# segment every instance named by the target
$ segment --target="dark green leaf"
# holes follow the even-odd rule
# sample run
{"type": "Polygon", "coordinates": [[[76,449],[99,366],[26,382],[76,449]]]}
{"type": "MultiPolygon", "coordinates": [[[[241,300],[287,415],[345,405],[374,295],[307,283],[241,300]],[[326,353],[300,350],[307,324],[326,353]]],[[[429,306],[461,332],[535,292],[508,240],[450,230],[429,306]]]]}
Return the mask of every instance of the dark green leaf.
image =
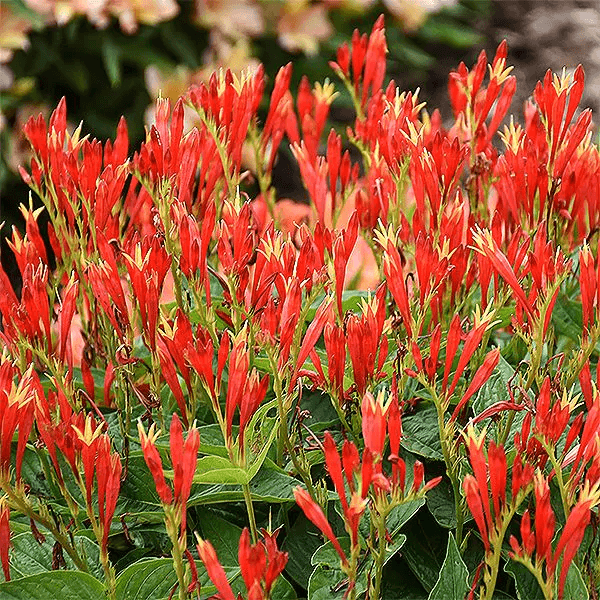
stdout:
{"type": "MultiPolygon", "coordinates": [[[[52,571],[53,553],[54,540],[51,534],[44,532],[46,539],[42,544],[38,543],[31,532],[25,532],[11,537],[12,547],[10,553],[11,579],[15,579],[45,572],[52,571]]],[[[84,536],[76,536],[75,545],[78,552],[86,561],[93,576],[101,578],[103,573],[99,560],[99,548],[93,541],[84,536]]],[[[76,570],[77,568],[68,554],[62,551],[68,570],[76,570]]]]}
{"type": "Polygon", "coordinates": [[[426,497],[427,507],[439,524],[443,527],[450,529],[455,528],[457,523],[453,490],[451,485],[447,479],[443,479],[438,485],[428,492],[426,497]]]}
{"type": "Polygon", "coordinates": [[[204,538],[210,540],[218,556],[220,563],[225,567],[238,567],[238,548],[241,529],[218,516],[213,512],[207,510],[201,512],[199,517],[202,533],[204,538]]]}
{"type": "Polygon", "coordinates": [[[317,565],[310,576],[308,587],[308,600],[343,600],[346,596],[347,586],[347,580],[343,572],[338,569],[332,569],[324,565],[317,565]]]}
{"type": "Polygon", "coordinates": [[[121,81],[121,54],[119,48],[109,36],[103,37],[101,48],[101,53],[103,61],[111,86],[115,87],[119,85],[121,81]]]}
{"type": "Polygon", "coordinates": [[[398,533],[401,529],[417,512],[425,503],[425,498],[419,498],[419,499],[406,502],[392,509],[386,520],[386,527],[392,538],[395,538],[398,533]]]}
{"type": "Polygon", "coordinates": [[[51,571],[53,572],[40,573],[20,579],[0,584],[0,599],[5,600],[106,600],[105,586],[89,574],[75,571],[51,571]]]}
{"type": "Polygon", "coordinates": [[[284,577],[280,575],[276,581],[271,592],[271,596],[270,596],[272,600],[297,600],[297,595],[293,587],[284,577]]]}
{"type": "Polygon", "coordinates": [[[404,448],[418,455],[435,460],[443,461],[443,455],[440,441],[436,408],[431,403],[423,407],[419,407],[417,411],[413,414],[404,416],[402,420],[403,430],[403,437],[402,444],[404,448]]]}
{"type": "Polygon", "coordinates": [[[543,597],[543,593],[538,584],[534,575],[523,565],[515,561],[508,561],[504,567],[504,571],[508,573],[514,578],[518,600],[529,600],[533,598],[543,597]]]}
{"type": "Polygon", "coordinates": [[[581,574],[575,563],[573,562],[570,567],[565,582],[564,593],[563,600],[589,600],[589,592],[581,574]]]}
{"type": "Polygon", "coordinates": [[[411,519],[404,529],[407,539],[402,551],[403,557],[424,588],[429,592],[437,582],[444,558],[444,548],[446,544],[446,532],[438,526],[431,516],[426,512],[419,512],[415,518],[411,519]]]}
{"type": "Polygon", "coordinates": [[[567,337],[573,341],[579,342],[582,334],[582,312],[581,303],[570,299],[564,296],[559,296],[552,312],[552,323],[555,329],[556,333],[567,337]]]}
{"type": "Polygon", "coordinates": [[[466,565],[462,559],[452,532],[450,532],[446,554],[439,577],[434,587],[431,591],[428,600],[464,600],[465,596],[469,589],[468,580],[468,571],[466,565]]]}
{"type": "MultiPolygon", "coordinates": [[[[116,592],[117,600],[167,600],[177,582],[177,576],[174,570],[172,558],[158,558],[156,559],[144,559],[134,563],[125,569],[117,578],[116,592]]],[[[203,599],[215,593],[216,589],[209,578],[203,563],[197,561],[196,563],[203,599]]],[[[239,568],[223,567],[230,582],[239,576],[239,568]]]]}
{"type": "Polygon", "coordinates": [[[291,528],[282,545],[283,549],[288,552],[288,562],[286,566],[286,571],[293,580],[305,589],[307,588],[312,568],[311,561],[311,557],[319,547],[323,544],[321,535],[318,530],[302,513],[295,522],[291,528]]]}
{"type": "Polygon", "coordinates": [[[174,570],[172,559],[162,558],[164,559],[146,559],[136,562],[125,569],[118,577],[116,588],[117,600],[160,600],[169,596],[170,592],[177,582],[177,576],[174,570]]]}

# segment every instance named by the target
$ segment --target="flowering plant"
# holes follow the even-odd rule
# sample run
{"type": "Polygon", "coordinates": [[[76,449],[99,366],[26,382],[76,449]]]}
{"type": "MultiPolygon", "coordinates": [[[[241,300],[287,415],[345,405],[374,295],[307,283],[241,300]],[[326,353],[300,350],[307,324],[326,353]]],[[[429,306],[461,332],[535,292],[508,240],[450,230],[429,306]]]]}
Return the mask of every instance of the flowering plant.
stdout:
{"type": "Polygon", "coordinates": [[[500,130],[516,86],[503,42],[489,65],[484,52],[471,70],[462,63],[448,80],[455,122],[446,130],[437,111],[428,114],[416,93],[402,93],[386,76],[386,38],[382,18],[368,35],[356,32],[330,65],[353,99],[356,118],[346,137],[361,155],[354,161],[340,134],[324,129],[335,94],[334,84],[302,81],[295,101],[290,91],[291,65],[283,66],[275,79],[264,121],[257,117],[265,86],[264,72],[218,72],[174,103],[158,100],[155,120],[140,148],[130,149],[125,119],[119,123],[115,140],[102,143],[67,127],[66,103],[61,102],[48,121],[31,117],[25,128],[34,156],[21,173],[49,217],[46,246],[39,208],[23,207],[26,232],[13,231],[10,243],[23,278],[19,295],[1,270],[0,457],[0,557],[3,569],[2,597],[109,598],[367,598],[595,598],[599,584],[600,412],[598,345],[600,338],[600,268],[596,237],[600,215],[600,150],[592,141],[590,111],[578,109],[584,83],[583,68],[558,76],[548,73],[525,108],[524,125],[511,121],[500,130]],[[305,205],[275,201],[271,178],[279,146],[289,142],[311,201],[305,205]],[[184,130],[184,104],[197,112],[199,126],[184,130]],[[243,166],[247,154],[253,157],[253,172],[243,166]]]}

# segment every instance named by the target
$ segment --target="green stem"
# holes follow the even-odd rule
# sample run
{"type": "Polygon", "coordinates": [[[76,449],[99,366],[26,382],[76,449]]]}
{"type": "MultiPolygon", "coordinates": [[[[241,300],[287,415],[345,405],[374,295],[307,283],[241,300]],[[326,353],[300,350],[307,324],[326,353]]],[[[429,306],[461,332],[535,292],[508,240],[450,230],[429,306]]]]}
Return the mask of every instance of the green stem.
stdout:
{"type": "Polygon", "coordinates": [[[29,518],[41,525],[50,531],[56,540],[67,553],[79,570],[85,572],[89,572],[88,566],[83,559],[82,559],[67,535],[62,533],[51,518],[42,515],[34,511],[30,504],[26,500],[19,497],[19,495],[15,494],[11,487],[2,485],[2,489],[8,497],[10,502],[21,512],[29,518]]]}
{"type": "Polygon", "coordinates": [[[380,514],[377,524],[378,543],[379,547],[376,555],[375,564],[375,582],[373,588],[372,598],[376,599],[380,598],[381,585],[386,552],[386,535],[385,518],[380,514]]]}
{"type": "Polygon", "coordinates": [[[447,430],[444,416],[445,412],[442,403],[435,392],[432,387],[432,395],[436,409],[438,421],[438,427],[443,455],[447,473],[451,483],[453,492],[457,525],[456,534],[456,543],[460,549],[462,542],[464,519],[463,508],[459,479],[456,475],[452,458],[450,445],[447,437],[447,430]]]}
{"type": "Polygon", "coordinates": [[[257,528],[255,515],[253,507],[249,483],[242,485],[243,493],[249,520],[251,536],[254,544],[258,541],[258,532],[257,528]]]}
{"type": "Polygon", "coordinates": [[[273,353],[269,352],[268,354],[273,376],[273,388],[277,402],[279,421],[277,456],[277,464],[283,467],[283,459],[285,451],[287,451],[296,471],[300,476],[305,484],[311,497],[315,498],[315,492],[309,469],[305,469],[299,460],[289,436],[289,431],[287,421],[287,411],[284,402],[284,397],[282,383],[273,353]]]}
{"type": "Polygon", "coordinates": [[[503,541],[508,527],[522,499],[520,499],[512,506],[508,512],[501,515],[502,519],[500,528],[495,530],[496,536],[493,541],[493,552],[490,558],[486,555],[485,559],[487,567],[484,577],[484,593],[482,593],[480,600],[492,600],[497,581],[503,541]]]}
{"type": "Polygon", "coordinates": [[[178,592],[179,600],[186,600],[188,596],[183,557],[183,552],[186,548],[185,533],[182,540],[180,537],[180,524],[176,515],[177,508],[169,505],[163,505],[165,512],[165,525],[172,544],[172,548],[171,552],[173,560],[174,569],[176,573],[178,582],[178,592]]]}
{"type": "Polygon", "coordinates": [[[502,546],[501,541],[494,546],[494,550],[490,560],[486,559],[486,563],[489,568],[485,576],[485,590],[481,597],[481,600],[492,600],[493,594],[496,585],[502,546]]]}
{"type": "Polygon", "coordinates": [[[554,453],[554,449],[552,445],[548,444],[541,438],[540,441],[545,450],[554,469],[556,480],[559,488],[565,519],[568,518],[570,511],[568,499],[563,476],[562,468],[554,453]]]}

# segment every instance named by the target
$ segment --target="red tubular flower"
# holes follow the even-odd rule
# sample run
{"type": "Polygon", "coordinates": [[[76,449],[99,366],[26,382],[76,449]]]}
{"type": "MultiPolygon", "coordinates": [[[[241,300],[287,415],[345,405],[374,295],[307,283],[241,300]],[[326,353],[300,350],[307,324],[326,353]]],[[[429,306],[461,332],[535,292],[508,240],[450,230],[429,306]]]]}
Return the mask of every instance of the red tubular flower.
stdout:
{"type": "Polygon", "coordinates": [[[386,440],[386,423],[389,406],[384,408],[383,403],[383,395],[379,394],[377,399],[370,393],[366,393],[363,397],[361,408],[363,438],[366,446],[372,453],[376,457],[382,457],[386,440]]]}
{"type": "Polygon", "coordinates": [[[133,257],[127,254],[123,254],[133,290],[133,295],[138,304],[140,312],[142,329],[145,341],[151,352],[156,352],[156,338],[159,309],[159,304],[165,278],[170,266],[171,258],[155,236],[145,249],[142,244],[136,245],[133,257]],[[145,256],[141,256],[145,250],[145,256]]]}
{"type": "Polygon", "coordinates": [[[363,79],[362,84],[362,106],[365,107],[369,92],[369,88],[371,88],[371,94],[375,95],[381,88],[385,76],[386,66],[386,58],[387,48],[384,25],[384,18],[381,14],[374,25],[368,41],[367,48],[365,54],[363,79]]]}
{"type": "Polygon", "coordinates": [[[171,422],[170,431],[170,444],[171,456],[174,472],[174,481],[173,485],[174,493],[174,502],[181,507],[181,536],[185,535],[186,521],[186,506],[190,493],[197,462],[197,458],[199,443],[199,435],[198,431],[195,427],[191,427],[184,442],[182,426],[178,416],[174,414],[171,422]]]}
{"type": "Polygon", "coordinates": [[[504,450],[501,446],[497,448],[493,442],[490,445],[491,451],[486,459],[483,448],[484,435],[476,436],[474,430],[470,426],[467,436],[467,447],[474,476],[467,475],[463,482],[467,502],[482,536],[486,551],[490,550],[490,540],[494,530],[495,522],[490,509],[490,490],[488,486],[488,474],[493,466],[486,464],[493,459],[495,463],[494,467],[503,469],[503,472],[494,474],[494,483],[492,491],[495,518],[500,520],[500,515],[505,503],[505,488],[499,489],[503,477],[506,481],[506,463],[504,450]]]}
{"type": "Polygon", "coordinates": [[[543,558],[547,561],[550,561],[552,553],[552,545],[551,545],[555,530],[555,517],[550,502],[550,491],[548,481],[539,471],[534,478],[534,488],[536,505],[535,518],[534,522],[535,526],[536,550],[538,557],[543,558]]]}
{"type": "Polygon", "coordinates": [[[14,370],[7,360],[0,365],[0,471],[6,477],[12,464],[11,455],[12,440],[17,429],[19,429],[15,462],[16,479],[20,481],[22,463],[26,445],[30,435],[34,417],[34,411],[39,389],[39,379],[31,366],[15,386],[12,380],[15,374],[14,370]]]}
{"type": "Polygon", "coordinates": [[[108,436],[104,436],[105,443],[100,445],[100,450],[98,454],[96,466],[96,480],[98,500],[100,522],[102,526],[102,538],[101,547],[106,553],[109,532],[117,502],[120,488],[122,468],[120,457],[118,453],[110,453],[110,442],[108,436]]]}
{"type": "MultiPolygon", "coordinates": [[[[226,437],[228,444],[232,439],[233,419],[236,407],[239,411],[239,432],[238,437],[239,443],[243,448],[245,428],[265,397],[269,383],[268,374],[259,379],[258,373],[255,369],[249,370],[249,350],[247,346],[246,333],[242,332],[234,341],[232,349],[229,355],[229,377],[227,389],[225,408],[226,437]]],[[[217,377],[220,381],[220,372],[217,377]]]]}
{"type": "Polygon", "coordinates": [[[333,323],[327,323],[324,328],[323,334],[326,351],[328,358],[328,376],[330,385],[335,396],[337,396],[340,406],[342,406],[344,390],[344,378],[346,362],[346,342],[343,328],[333,323]]]}
{"type": "MultiPolygon", "coordinates": [[[[482,537],[486,552],[490,550],[489,535],[486,519],[484,515],[483,504],[478,483],[476,478],[468,474],[463,481],[463,486],[465,493],[467,503],[476,523],[482,537]]],[[[484,500],[487,501],[487,496],[484,500]]]]}
{"type": "Polygon", "coordinates": [[[189,431],[184,441],[182,426],[178,416],[174,413],[170,428],[170,443],[171,459],[174,473],[173,494],[166,483],[161,459],[155,444],[160,432],[155,432],[155,424],[151,425],[148,435],[138,421],[138,430],[145,461],[153,477],[158,494],[163,504],[173,504],[180,510],[181,536],[185,535],[186,521],[186,506],[190,493],[197,462],[197,456],[199,444],[199,432],[194,426],[189,431]]]}
{"type": "Polygon", "coordinates": [[[366,508],[366,497],[373,478],[373,455],[366,447],[363,453],[363,459],[361,473],[361,491],[357,493],[354,478],[355,473],[360,465],[360,460],[358,451],[352,442],[346,440],[343,446],[341,459],[334,441],[330,433],[326,432],[324,442],[324,449],[327,468],[334,485],[342,506],[343,516],[353,547],[358,543],[358,528],[360,520],[366,508]],[[348,503],[344,482],[344,475],[348,484],[351,496],[348,503]]]}
{"type": "Polygon", "coordinates": [[[554,570],[558,563],[560,555],[562,554],[562,561],[558,587],[559,597],[562,598],[567,575],[570,565],[579,549],[585,533],[585,530],[590,521],[592,508],[600,504],[600,490],[597,484],[592,490],[587,484],[581,492],[578,501],[570,512],[555,549],[552,561],[552,570],[554,570]]]}
{"type": "Polygon", "coordinates": [[[205,566],[209,576],[216,588],[222,600],[236,600],[224,570],[218,559],[215,549],[210,542],[199,538],[197,548],[199,555],[205,566]]]}
{"type": "Polygon", "coordinates": [[[336,62],[332,61],[328,64],[335,70],[339,69],[343,76],[348,77],[349,76],[350,56],[350,51],[347,42],[345,42],[340,46],[339,46],[337,51],[336,58],[336,62]]]}
{"type": "Polygon", "coordinates": [[[111,441],[107,434],[103,434],[104,423],[95,427],[95,421],[91,414],[88,414],[82,426],[73,425],[74,438],[77,460],[75,474],[81,477],[86,493],[87,508],[88,514],[93,513],[92,494],[95,480],[95,484],[97,496],[101,537],[99,541],[102,551],[106,553],[109,533],[120,489],[120,480],[122,469],[119,453],[111,453],[111,441]]]}
{"type": "MultiPolygon", "coordinates": [[[[326,431],[323,444],[326,464],[328,472],[333,482],[344,511],[348,510],[348,504],[346,494],[342,469],[342,463],[334,440],[330,433],[326,431]]],[[[349,472],[345,469],[350,464],[346,461],[344,464],[344,471],[347,477],[352,483],[350,488],[353,492],[353,469],[349,472]]],[[[344,443],[344,450],[346,447],[346,443],[344,443]]],[[[358,458],[357,450],[356,454],[358,458]]]]}
{"type": "Polygon", "coordinates": [[[495,272],[503,278],[512,290],[521,305],[526,311],[530,318],[533,319],[535,315],[534,308],[525,293],[509,261],[505,255],[498,247],[492,236],[491,231],[483,231],[477,228],[473,235],[476,250],[487,258],[495,272]]]}
{"type": "Polygon", "coordinates": [[[456,406],[451,416],[450,421],[455,421],[461,411],[468,401],[487,381],[498,364],[500,356],[500,350],[496,347],[487,354],[482,365],[480,366],[460,401],[456,406]]]}
{"type": "Polygon", "coordinates": [[[587,332],[594,322],[596,313],[595,306],[597,304],[598,290],[598,284],[597,275],[594,258],[588,245],[584,243],[579,255],[579,263],[580,269],[579,278],[584,329],[587,332]]]}
{"type": "Polygon", "coordinates": [[[303,511],[306,516],[331,542],[340,557],[344,565],[348,565],[348,560],[335,535],[322,509],[311,497],[306,490],[297,486],[294,490],[294,496],[297,503],[303,511]]]}
{"type": "Polygon", "coordinates": [[[561,561],[561,566],[558,583],[558,596],[562,599],[567,575],[571,564],[581,544],[586,528],[590,521],[591,510],[600,503],[600,488],[597,483],[594,487],[586,483],[581,491],[577,501],[571,510],[554,549],[552,547],[552,542],[554,535],[555,516],[550,503],[550,492],[547,479],[539,471],[535,477],[535,533],[531,529],[531,521],[528,510],[523,516],[520,529],[522,541],[521,546],[515,537],[511,536],[510,543],[513,550],[512,557],[517,559],[524,556],[533,559],[534,550],[536,555],[535,564],[545,563],[545,573],[547,581],[554,580],[557,566],[561,561]]]}
{"type": "Polygon", "coordinates": [[[249,592],[249,597],[258,598],[262,597],[261,581],[266,570],[267,560],[264,545],[260,541],[253,545],[250,542],[250,534],[248,528],[244,528],[239,540],[238,553],[238,558],[242,577],[249,592]]]}
{"type": "MultiPolygon", "coordinates": [[[[238,557],[240,569],[247,591],[247,600],[266,600],[269,596],[272,586],[287,564],[288,554],[279,550],[276,541],[277,531],[272,534],[264,530],[260,530],[264,538],[251,545],[249,529],[245,527],[240,537],[238,547],[238,557]]],[[[220,598],[224,600],[234,599],[234,595],[222,566],[211,543],[198,537],[197,549],[211,580],[216,587],[220,598]]]]}
{"type": "Polygon", "coordinates": [[[311,353],[320,337],[327,322],[332,320],[332,305],[331,301],[325,300],[318,308],[312,321],[308,326],[303,338],[294,370],[294,373],[291,379],[289,388],[293,388],[297,380],[300,370],[311,353]]]}
{"type": "Polygon", "coordinates": [[[375,296],[362,305],[362,312],[359,316],[353,313],[349,314],[346,321],[348,351],[350,355],[356,388],[360,395],[364,395],[369,385],[377,380],[387,356],[388,348],[387,338],[383,332],[385,317],[385,305],[384,301],[385,287],[381,285],[375,296]]]}
{"type": "Polygon", "coordinates": [[[264,575],[265,595],[269,594],[274,582],[284,569],[288,560],[288,553],[280,551],[277,546],[276,537],[279,529],[271,534],[263,529],[261,531],[264,541],[265,548],[267,556],[267,569],[264,575]]]}
{"type": "Polygon", "coordinates": [[[0,499],[0,561],[2,565],[5,580],[10,581],[9,549],[11,544],[10,541],[10,507],[5,503],[4,499],[0,499]]]}

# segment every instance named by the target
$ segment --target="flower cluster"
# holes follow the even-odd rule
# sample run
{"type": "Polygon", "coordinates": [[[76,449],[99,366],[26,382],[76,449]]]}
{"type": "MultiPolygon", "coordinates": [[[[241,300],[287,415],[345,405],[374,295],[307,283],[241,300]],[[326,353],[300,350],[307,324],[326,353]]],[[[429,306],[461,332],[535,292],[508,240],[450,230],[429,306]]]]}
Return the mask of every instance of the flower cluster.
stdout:
{"type": "Polygon", "coordinates": [[[600,505],[599,260],[595,236],[600,215],[600,149],[592,141],[590,112],[578,110],[584,71],[543,78],[525,109],[523,126],[512,120],[500,131],[515,88],[503,42],[489,64],[484,52],[472,70],[461,64],[448,82],[455,118],[450,129],[416,97],[385,81],[387,42],[382,18],[368,36],[357,32],[331,64],[353,100],[356,117],[347,134],[360,159],[326,123],[336,92],[331,82],[291,86],[292,64],[279,69],[262,119],[259,111],[267,86],[264,71],[215,73],[176,101],[158,100],[155,120],[140,147],[130,148],[127,124],[121,119],[115,140],[102,143],[68,127],[66,103],[62,100],[48,121],[33,116],[25,126],[33,157],[20,173],[44,207],[24,207],[25,232],[13,230],[10,242],[21,276],[20,288],[0,269],[0,489],[0,556],[6,581],[25,547],[18,536],[53,537],[52,563],[87,573],[78,579],[116,599],[123,588],[164,569],[155,593],[185,599],[216,590],[220,598],[272,599],[297,593],[290,579],[311,599],[325,586],[350,598],[382,598],[390,566],[413,571],[415,597],[455,582],[462,592],[488,600],[497,592],[533,590],[546,600],[561,598],[568,587],[583,590],[599,584],[597,510],[600,505]],[[278,150],[288,145],[295,159],[310,202],[299,206],[277,201],[271,178],[278,150]],[[449,538],[447,556],[434,576],[420,567],[432,559],[418,538],[449,538]],[[185,130],[184,106],[196,114],[197,128],[185,130]],[[499,574],[520,564],[515,584],[499,574]],[[168,537],[172,559],[161,558],[168,537]],[[248,152],[253,158],[253,173],[245,168],[248,152]]]}

